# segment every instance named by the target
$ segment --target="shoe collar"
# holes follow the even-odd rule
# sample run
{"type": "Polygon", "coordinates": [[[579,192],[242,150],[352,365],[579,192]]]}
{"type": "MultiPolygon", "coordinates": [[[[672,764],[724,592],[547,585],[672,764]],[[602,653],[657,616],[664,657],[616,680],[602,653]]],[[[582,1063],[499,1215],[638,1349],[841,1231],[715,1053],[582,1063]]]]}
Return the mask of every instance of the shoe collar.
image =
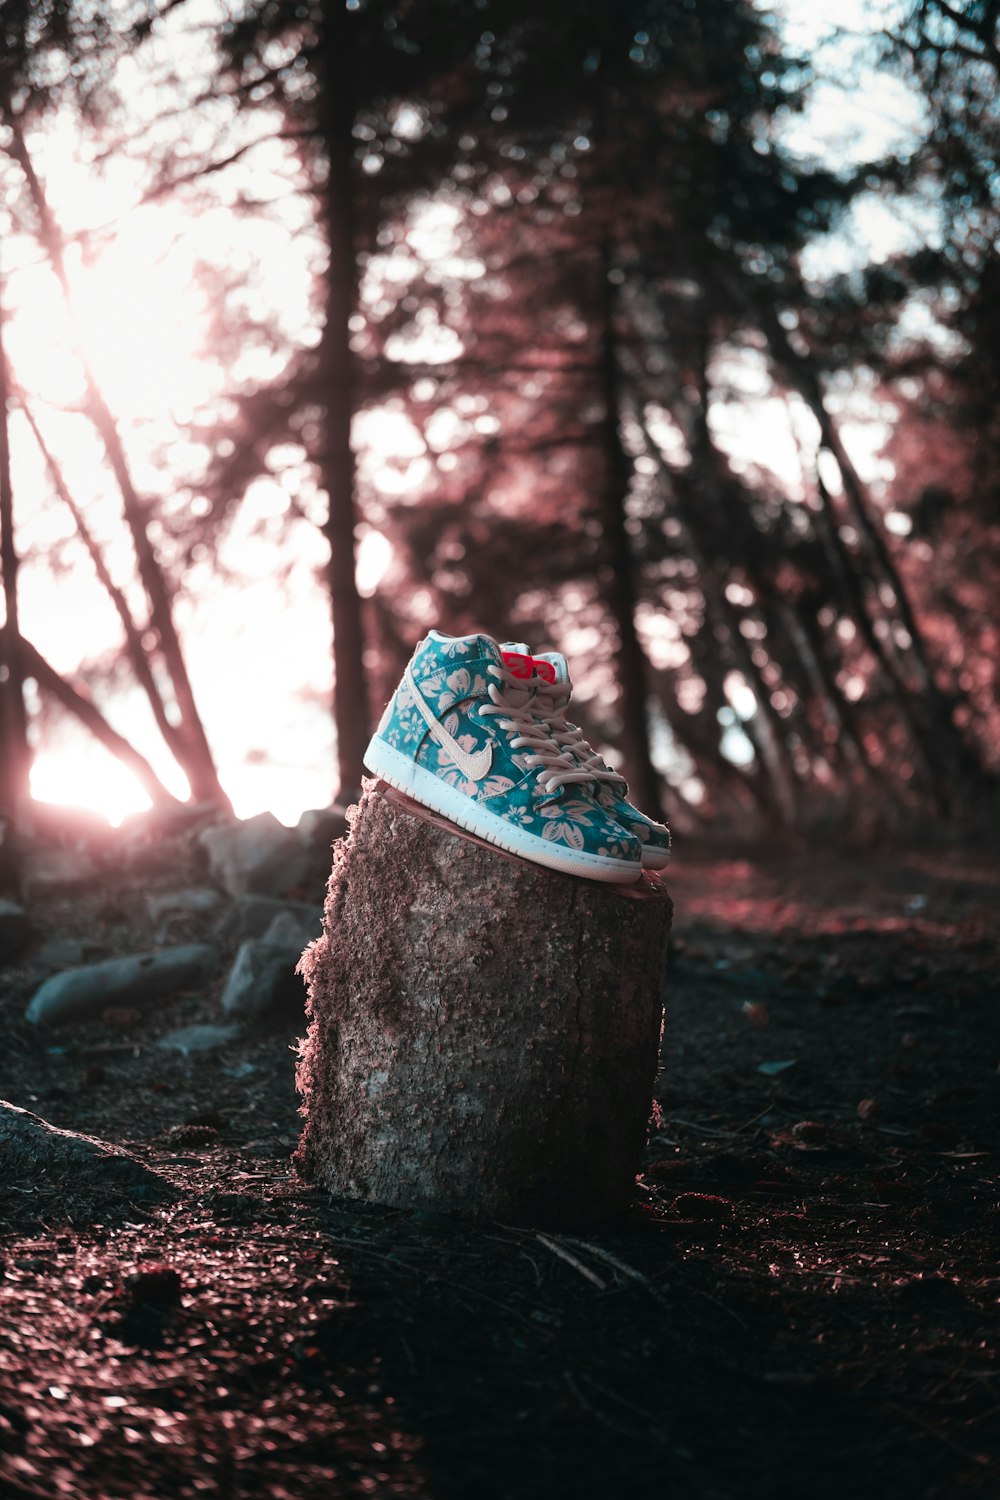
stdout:
{"type": "Polygon", "coordinates": [[[421,645],[450,648],[443,653],[453,661],[456,667],[478,660],[483,660],[499,666],[503,666],[503,657],[501,649],[496,640],[484,633],[476,633],[454,637],[432,628],[428,633],[421,645]]]}

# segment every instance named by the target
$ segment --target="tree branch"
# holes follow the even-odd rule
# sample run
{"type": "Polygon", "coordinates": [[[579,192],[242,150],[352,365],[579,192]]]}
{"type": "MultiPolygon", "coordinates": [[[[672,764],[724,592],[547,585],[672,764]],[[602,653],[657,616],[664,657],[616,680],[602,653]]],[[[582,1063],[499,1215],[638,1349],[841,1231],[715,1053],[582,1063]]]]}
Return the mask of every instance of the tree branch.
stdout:
{"type": "MultiPolygon", "coordinates": [[[[178,806],[180,802],[162,783],[149,763],[126,739],[113,729],[91,699],[68,683],[50,664],[33,645],[22,637],[19,642],[25,675],[35,678],[41,691],[47,692],[83,723],[105,748],[135,775],[156,806],[178,806]]],[[[0,632],[6,650],[6,629],[0,632]]]]}

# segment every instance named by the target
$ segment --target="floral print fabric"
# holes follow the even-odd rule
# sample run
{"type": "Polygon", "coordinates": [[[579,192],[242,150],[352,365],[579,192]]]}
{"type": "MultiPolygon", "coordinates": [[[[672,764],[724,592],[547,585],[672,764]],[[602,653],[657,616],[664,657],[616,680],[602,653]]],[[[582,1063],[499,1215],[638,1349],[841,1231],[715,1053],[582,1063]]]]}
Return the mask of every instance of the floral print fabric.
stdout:
{"type": "Polygon", "coordinates": [[[505,732],[503,715],[478,716],[479,705],[490,702],[489,685],[497,680],[488,668],[503,666],[500,650],[488,636],[444,638],[431,634],[418,644],[408,672],[434,718],[457,747],[460,759],[434,735],[405,677],[384,713],[377,734],[389,745],[462,794],[526,832],[575,850],[635,862],[640,856],[636,839],[599,800],[589,782],[565,785],[546,792],[529,755],[510,745],[517,732],[505,732]],[[489,770],[477,779],[459,762],[481,755],[489,770]]]}

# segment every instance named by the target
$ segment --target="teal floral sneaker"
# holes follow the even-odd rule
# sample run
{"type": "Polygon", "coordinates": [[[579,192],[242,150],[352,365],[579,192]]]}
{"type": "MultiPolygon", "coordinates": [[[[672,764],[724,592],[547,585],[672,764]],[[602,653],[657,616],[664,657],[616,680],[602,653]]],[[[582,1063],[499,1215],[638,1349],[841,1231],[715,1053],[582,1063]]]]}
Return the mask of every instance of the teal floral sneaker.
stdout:
{"type": "Polygon", "coordinates": [[[483,839],[531,861],[565,873],[608,882],[629,883],[639,879],[642,870],[640,838],[625,830],[598,797],[604,787],[567,751],[560,747],[533,708],[538,678],[531,658],[506,661],[497,643],[485,634],[451,638],[433,631],[419,643],[367,749],[364,764],[387,783],[483,839]]]}
{"type": "Polygon", "coordinates": [[[504,643],[502,651],[524,655],[533,662],[536,673],[534,708],[561,749],[567,752],[578,766],[595,779],[597,801],[609,812],[613,819],[640,841],[642,867],[652,870],[664,869],[670,858],[671,842],[669,828],[645,815],[627,800],[628,787],[625,778],[610,768],[587,741],[580,729],[566,720],[565,711],[571,698],[572,688],[565,657],[554,651],[531,656],[524,643],[504,643]]]}

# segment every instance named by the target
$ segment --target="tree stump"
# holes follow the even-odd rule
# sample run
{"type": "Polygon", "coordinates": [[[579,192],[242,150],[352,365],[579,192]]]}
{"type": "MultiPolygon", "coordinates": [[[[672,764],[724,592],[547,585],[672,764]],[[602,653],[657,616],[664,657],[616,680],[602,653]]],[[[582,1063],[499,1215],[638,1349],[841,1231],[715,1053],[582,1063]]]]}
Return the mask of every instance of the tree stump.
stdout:
{"type": "Polygon", "coordinates": [[[612,886],[556,873],[506,854],[449,824],[380,782],[370,783],[350,815],[351,833],[335,846],[322,935],[306,950],[300,966],[308,985],[309,1025],[296,1075],[306,1124],[295,1158],[301,1174],[339,1196],[521,1224],[567,1228],[608,1221],[629,1205],[647,1129],[658,1062],[671,903],[663,886],[649,874],[634,886],[612,886]]]}

